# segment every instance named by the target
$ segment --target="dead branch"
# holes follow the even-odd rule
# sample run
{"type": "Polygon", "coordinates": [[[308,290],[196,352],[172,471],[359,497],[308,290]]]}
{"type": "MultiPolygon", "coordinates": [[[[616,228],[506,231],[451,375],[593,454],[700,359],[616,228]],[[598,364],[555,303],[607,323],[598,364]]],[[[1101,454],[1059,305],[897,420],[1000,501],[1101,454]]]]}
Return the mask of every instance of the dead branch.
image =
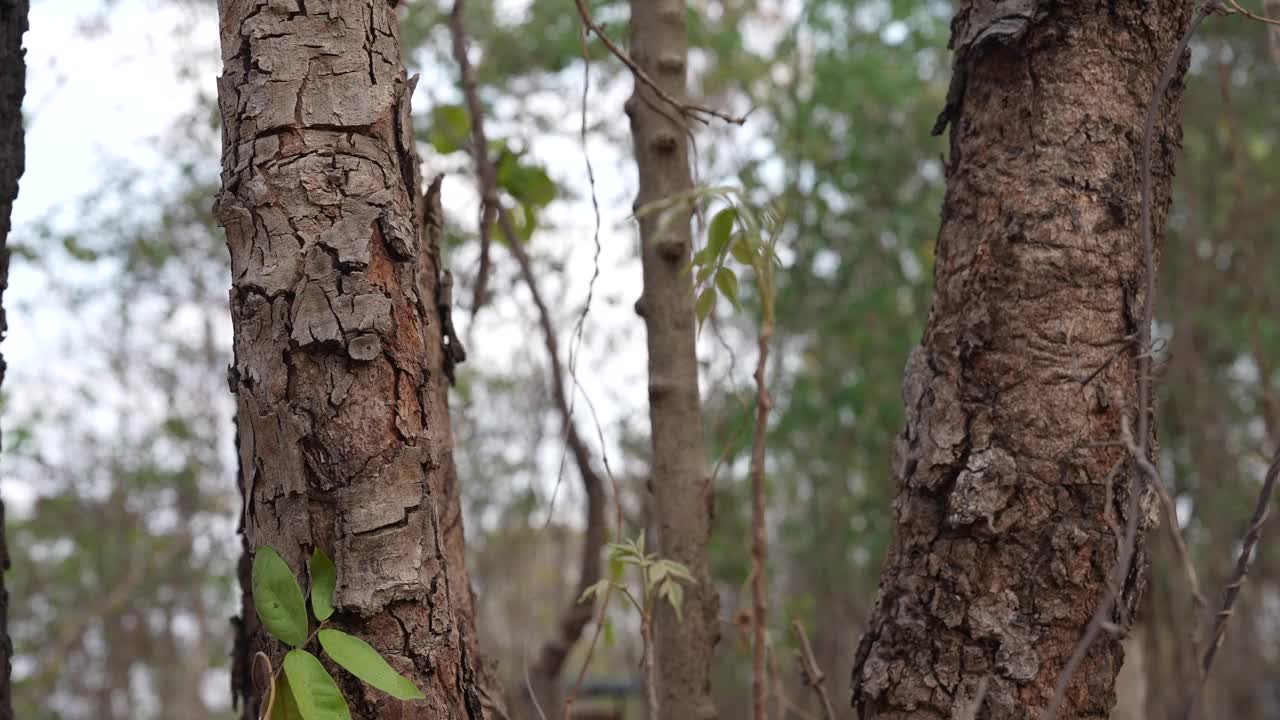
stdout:
{"type": "Polygon", "coordinates": [[[580,18],[584,26],[598,37],[608,50],[612,54],[626,66],[637,80],[648,87],[660,100],[667,104],[683,116],[689,117],[704,124],[709,124],[709,119],[714,118],[730,124],[741,125],[745,123],[747,115],[735,116],[707,107],[678,100],[660,88],[652,78],[630,57],[628,53],[615,43],[594,20],[584,0],[574,0],[580,18]]]}
{"type": "MultiPolygon", "coordinates": [[[[604,485],[593,464],[590,451],[574,424],[556,332],[550,311],[543,299],[528,255],[508,213],[498,197],[496,168],[489,154],[482,107],[467,53],[467,38],[464,25],[465,0],[455,0],[450,22],[455,60],[459,66],[472,123],[471,149],[485,207],[496,214],[508,248],[516,260],[538,315],[553,386],[553,399],[561,418],[567,446],[574,458],[587,497],[586,526],[580,560],[578,582],[569,607],[562,614],[557,635],[544,644],[536,664],[536,670],[540,677],[552,680],[559,676],[569,652],[592,617],[593,605],[579,602],[583,592],[601,577],[600,553],[605,537],[604,485]]],[[[482,239],[486,232],[482,224],[482,239]]]]}
{"type": "Polygon", "coordinates": [[[792,627],[797,637],[800,649],[796,651],[796,659],[805,685],[813,689],[821,702],[826,720],[836,720],[836,715],[832,704],[825,687],[825,675],[818,664],[802,624],[797,620],[793,620],[792,627]]]}
{"type": "Polygon", "coordinates": [[[1216,615],[1213,630],[1202,660],[1199,682],[1187,707],[1185,717],[1189,718],[1210,671],[1218,649],[1221,645],[1225,636],[1226,627],[1247,576],[1261,533],[1262,527],[1268,515],[1271,500],[1280,472],[1280,449],[1277,449],[1260,490],[1248,530],[1245,535],[1233,574],[1225,589],[1221,608],[1216,615]]]}

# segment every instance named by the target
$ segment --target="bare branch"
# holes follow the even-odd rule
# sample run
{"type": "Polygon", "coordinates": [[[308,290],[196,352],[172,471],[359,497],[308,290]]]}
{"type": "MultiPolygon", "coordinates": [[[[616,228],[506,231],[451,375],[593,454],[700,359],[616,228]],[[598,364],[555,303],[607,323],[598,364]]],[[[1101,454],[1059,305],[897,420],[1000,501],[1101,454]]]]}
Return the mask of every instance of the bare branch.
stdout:
{"type": "Polygon", "coordinates": [[[837,717],[825,687],[825,675],[818,665],[802,623],[793,619],[792,626],[801,648],[795,653],[805,686],[812,687],[819,699],[823,708],[825,720],[836,720],[837,717]]]}
{"type": "Polygon", "coordinates": [[[459,66],[472,124],[471,149],[486,211],[495,213],[509,249],[518,264],[522,278],[530,293],[541,327],[553,387],[554,401],[561,418],[567,446],[575,460],[587,499],[586,522],[577,587],[570,604],[561,617],[557,635],[546,642],[539,654],[536,669],[541,678],[552,679],[558,677],[572,647],[578,640],[593,614],[593,605],[580,602],[581,594],[599,579],[601,574],[600,550],[604,543],[605,528],[604,507],[604,485],[593,464],[589,448],[577,431],[573,416],[552,315],[542,296],[528,255],[508,213],[498,197],[496,169],[488,152],[488,143],[484,127],[484,115],[467,52],[467,38],[464,25],[465,0],[455,0],[450,22],[455,60],[459,66]]]}
{"type": "Polygon", "coordinates": [[[609,51],[623,63],[637,80],[648,87],[658,98],[681,114],[704,124],[708,123],[711,117],[730,124],[743,125],[749,115],[735,116],[707,107],[678,100],[660,88],[652,78],[630,57],[628,53],[615,43],[594,20],[584,0],[574,0],[580,17],[585,27],[599,38],[609,51]]]}
{"type": "Polygon", "coordinates": [[[1222,606],[1217,614],[1213,630],[1201,664],[1200,680],[1186,709],[1186,717],[1189,718],[1197,697],[1207,679],[1218,649],[1221,645],[1225,635],[1226,627],[1247,576],[1261,533],[1262,527],[1267,517],[1271,500],[1277,480],[1280,475],[1280,449],[1277,450],[1262,485],[1249,527],[1245,535],[1234,572],[1225,589],[1222,606]]]}

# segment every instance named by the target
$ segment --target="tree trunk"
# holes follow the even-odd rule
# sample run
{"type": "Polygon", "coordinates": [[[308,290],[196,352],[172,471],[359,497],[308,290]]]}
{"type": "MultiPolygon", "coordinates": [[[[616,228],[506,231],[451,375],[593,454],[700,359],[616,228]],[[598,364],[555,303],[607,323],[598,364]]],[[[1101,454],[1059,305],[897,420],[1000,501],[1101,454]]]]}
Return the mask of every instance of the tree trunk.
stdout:
{"type": "MultiPolygon", "coordinates": [[[[954,77],[939,127],[952,123],[947,189],[936,253],[934,302],[921,344],[910,356],[902,389],[908,420],[895,452],[896,526],[868,631],[861,641],[853,676],[853,701],[864,719],[955,718],[974,704],[982,680],[991,679],[979,718],[1038,718],[1051,701],[1055,683],[1100,601],[1117,560],[1133,468],[1122,466],[1112,485],[1108,476],[1127,455],[1120,447],[1122,417],[1137,426],[1137,365],[1134,343],[1145,292],[1144,256],[1139,231],[1143,115],[1167,58],[1189,20],[1190,4],[1168,0],[1147,3],[964,0],[953,23],[954,77]]],[[[1122,662],[1121,639],[1104,632],[1073,677],[1059,718],[1106,718],[1115,702],[1114,680],[1122,662]]],[[[1153,152],[1155,238],[1161,236],[1178,144],[1181,85],[1175,82],[1159,112],[1153,152]]],[[[1113,621],[1127,627],[1141,591],[1145,558],[1140,558],[1124,585],[1113,621]]]]}
{"type": "MultiPolygon", "coordinates": [[[[452,609],[459,594],[443,540],[444,486],[451,471],[450,430],[446,411],[447,369],[437,293],[440,279],[439,248],[422,241],[420,180],[408,106],[413,85],[403,69],[395,4],[379,0],[221,0],[219,5],[224,67],[218,90],[224,126],[223,185],[217,213],[227,233],[233,272],[231,308],[235,333],[235,364],[229,375],[237,396],[245,535],[250,547],[272,546],[300,573],[314,547],[330,553],[337,565],[336,613],[330,624],[367,640],[428,695],[424,702],[400,703],[340,672],[338,679],[357,719],[482,718],[473,668],[452,609]]],[[[245,620],[246,651],[265,651],[279,668],[281,646],[268,637],[249,613],[245,620]]]]}
{"type": "MultiPolygon", "coordinates": [[[[712,507],[712,498],[701,418],[692,285],[686,269],[692,255],[689,217],[670,223],[662,236],[658,214],[648,214],[640,220],[644,290],[636,309],[647,326],[650,412],[653,453],[652,486],[661,555],[687,565],[698,584],[687,589],[682,622],[666,603],[659,603],[656,619],[656,652],[661,718],[673,720],[707,720],[718,716],[710,695],[710,661],[719,636],[719,599],[709,575],[707,553],[712,507]]],[[[677,111],[664,104],[640,80],[627,104],[639,173],[637,208],[692,189],[687,132],[677,111]]],[[[631,0],[631,51],[634,61],[670,96],[681,99],[686,95],[687,11],[685,0],[631,0]]]]}
{"type": "MultiPolygon", "coordinates": [[[[0,340],[4,339],[7,328],[2,295],[7,287],[9,254],[7,248],[13,203],[17,197],[19,177],[23,174],[25,157],[22,112],[26,74],[22,37],[28,27],[28,0],[0,0],[0,340]]],[[[7,630],[8,597],[2,575],[10,567],[4,523],[4,506],[0,501],[0,720],[11,720],[13,716],[10,686],[12,646],[7,630]]],[[[6,366],[0,355],[0,384],[3,383],[6,366]]]]}

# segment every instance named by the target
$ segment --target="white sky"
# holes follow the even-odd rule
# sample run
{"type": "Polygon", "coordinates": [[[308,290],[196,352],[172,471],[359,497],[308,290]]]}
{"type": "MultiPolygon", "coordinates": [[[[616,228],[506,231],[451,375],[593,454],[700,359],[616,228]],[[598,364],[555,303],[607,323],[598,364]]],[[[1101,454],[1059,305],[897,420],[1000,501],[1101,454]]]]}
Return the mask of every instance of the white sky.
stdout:
{"type": "MultiPolygon", "coordinates": [[[[198,86],[211,93],[215,83],[217,30],[212,4],[181,8],[171,0],[118,0],[108,12],[102,12],[102,0],[34,0],[28,34],[27,163],[15,209],[13,242],[32,242],[29,224],[60,209],[64,221],[76,198],[99,188],[116,157],[138,167],[162,167],[164,159],[153,143],[195,99],[197,86],[177,78],[179,57],[208,57],[207,71],[199,73],[198,86]],[[94,32],[84,33],[86,18],[100,18],[94,32]],[[174,35],[180,23],[192,30],[186,35],[174,35]]],[[[581,381],[601,415],[613,458],[620,454],[610,428],[629,416],[638,428],[647,427],[644,327],[631,308],[641,289],[634,230],[629,220],[635,170],[630,158],[603,140],[592,140],[591,151],[603,213],[601,270],[579,367],[581,381]]],[[[546,276],[543,291],[557,316],[562,351],[568,352],[571,331],[593,270],[592,218],[582,149],[578,138],[581,68],[564,73],[565,91],[534,99],[540,105],[570,102],[559,127],[533,135],[532,154],[546,165],[571,199],[555,203],[546,213],[558,230],[540,233],[534,241],[558,256],[568,252],[566,271],[559,277],[546,276]]],[[[11,329],[2,350],[11,367],[5,388],[19,405],[24,397],[22,381],[67,375],[85,372],[76,359],[53,352],[78,320],[44,302],[43,273],[15,258],[5,299],[11,329]]],[[[461,313],[461,330],[471,336],[470,361],[493,373],[514,366],[520,347],[536,348],[538,364],[543,364],[541,342],[512,342],[513,334],[528,335],[532,313],[522,287],[513,295],[489,306],[474,329],[467,314],[461,313]]],[[[593,89],[593,119],[626,119],[619,111],[629,89],[629,83],[593,89]]],[[[446,197],[461,218],[474,218],[475,196],[467,179],[455,175],[446,182],[446,197]]],[[[0,492],[19,514],[34,497],[31,486],[0,473],[0,492]]],[[[428,107],[427,88],[447,88],[440,95],[448,102],[451,83],[423,81],[414,107],[428,107]]],[[[433,158],[429,148],[423,162],[427,172],[449,169],[466,160],[433,158]]],[[[591,445],[597,444],[586,406],[579,400],[579,428],[591,445]]],[[[496,245],[493,260],[510,268],[514,261],[496,245]]],[[[491,126],[491,137],[513,129],[491,126]]],[[[553,468],[560,449],[549,448],[553,468]]],[[[464,252],[453,262],[469,262],[464,252]]]]}

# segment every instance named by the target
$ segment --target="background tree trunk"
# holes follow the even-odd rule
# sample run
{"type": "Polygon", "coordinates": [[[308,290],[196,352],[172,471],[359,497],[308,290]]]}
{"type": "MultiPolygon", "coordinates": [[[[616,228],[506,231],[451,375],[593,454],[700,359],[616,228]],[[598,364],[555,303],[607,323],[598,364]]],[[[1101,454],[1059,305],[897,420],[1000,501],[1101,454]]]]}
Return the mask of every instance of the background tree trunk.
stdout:
{"type": "MultiPolygon", "coordinates": [[[[661,555],[687,565],[698,584],[687,589],[682,623],[666,603],[659,603],[656,619],[656,651],[662,719],[705,720],[718,716],[710,695],[710,661],[719,636],[719,599],[709,575],[707,555],[712,503],[699,396],[694,309],[691,280],[685,270],[692,256],[689,218],[674,221],[659,235],[660,217],[651,213],[640,220],[644,290],[636,309],[646,322],[649,360],[649,394],[653,458],[651,482],[661,555]]],[[[627,104],[639,173],[638,207],[691,190],[692,186],[687,132],[677,111],[665,105],[640,81],[627,104]]],[[[684,0],[631,0],[631,51],[633,59],[671,97],[686,96],[687,8],[684,0]]]]}
{"type": "MultiPolygon", "coordinates": [[[[979,718],[1038,718],[1051,700],[1055,682],[1096,607],[1117,557],[1131,471],[1122,467],[1109,494],[1107,477],[1126,454],[1116,446],[1123,416],[1136,426],[1136,363],[1130,342],[1141,316],[1144,266],[1138,227],[1142,118],[1166,59],[1189,21],[1190,4],[1165,0],[1146,5],[1097,1],[1069,2],[961,2],[953,27],[954,77],[941,123],[952,123],[947,192],[936,253],[934,302],[921,345],[910,356],[902,389],[908,417],[895,454],[896,525],[875,608],[855,663],[853,700],[864,718],[950,718],[973,703],[984,677],[991,683],[979,718]]],[[[1115,702],[1114,681],[1122,659],[1121,640],[1104,632],[1074,676],[1060,718],[1106,718],[1115,702]]],[[[1154,142],[1155,232],[1162,234],[1179,138],[1180,84],[1164,98],[1154,142]]],[[[1125,584],[1115,621],[1126,627],[1142,589],[1142,558],[1125,584]]]]}
{"type": "MultiPolygon", "coordinates": [[[[26,75],[22,37],[27,30],[29,6],[27,0],[0,0],[0,340],[4,339],[7,327],[3,305],[3,292],[7,288],[9,254],[7,248],[13,203],[17,196],[19,179],[24,169],[24,132],[22,114],[26,75]]],[[[10,720],[13,716],[10,686],[12,646],[7,627],[8,611],[8,597],[2,574],[10,568],[4,522],[4,506],[0,501],[0,720],[10,720]]],[[[0,355],[0,385],[3,381],[6,365],[0,355]]]]}
{"type": "MultiPolygon", "coordinates": [[[[218,90],[224,126],[223,185],[217,213],[227,233],[232,263],[231,309],[235,331],[235,364],[229,373],[237,396],[245,534],[251,547],[272,546],[299,572],[315,546],[331,554],[339,568],[333,625],[368,640],[428,695],[422,703],[399,703],[340,672],[338,676],[356,718],[480,718],[483,714],[471,665],[455,619],[452,598],[469,589],[452,587],[441,523],[444,484],[451,468],[445,361],[438,304],[439,248],[422,242],[420,181],[409,111],[412,86],[403,69],[395,4],[377,0],[222,0],[219,4],[224,67],[218,90]]],[[[245,628],[249,652],[263,650],[279,661],[280,649],[249,616],[245,628]]]]}

